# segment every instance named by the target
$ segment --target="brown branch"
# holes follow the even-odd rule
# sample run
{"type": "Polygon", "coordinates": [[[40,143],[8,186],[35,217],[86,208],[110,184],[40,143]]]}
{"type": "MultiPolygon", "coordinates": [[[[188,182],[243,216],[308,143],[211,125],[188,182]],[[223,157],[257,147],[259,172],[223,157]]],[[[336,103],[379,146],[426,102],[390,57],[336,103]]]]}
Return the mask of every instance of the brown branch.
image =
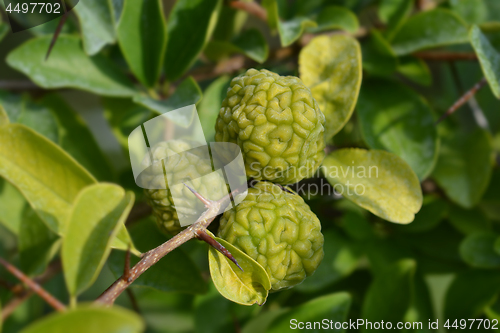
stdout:
{"type": "Polygon", "coordinates": [[[414,56],[424,60],[433,61],[461,61],[459,60],[468,61],[477,61],[477,55],[472,52],[456,52],[434,51],[423,51],[419,52],[413,53],[414,56]]]}
{"type": "MultiPolygon", "coordinates": [[[[231,195],[227,195],[219,201],[212,201],[210,206],[200,217],[196,222],[166,242],[156,248],[151,250],[144,254],[141,259],[129,272],[118,279],[100,296],[96,300],[96,302],[110,305],[113,304],[120,294],[128,288],[138,277],[155,264],[162,258],[186,242],[198,236],[199,232],[205,230],[215,218],[219,214],[224,211],[227,206],[230,202],[231,195]]],[[[233,197],[243,189],[239,188],[232,192],[233,197]]]]}
{"type": "Polygon", "coordinates": [[[463,95],[448,109],[446,113],[442,115],[436,123],[437,124],[439,123],[453,113],[464,104],[474,96],[487,82],[485,78],[482,78],[479,82],[475,84],[472,88],[463,95]]]}
{"type": "Polygon", "coordinates": [[[259,4],[255,2],[232,1],[231,1],[229,4],[229,6],[235,9],[241,10],[246,12],[256,17],[265,22],[267,22],[267,11],[259,4]]]}
{"type": "Polygon", "coordinates": [[[59,311],[64,311],[67,307],[59,301],[41,287],[38,283],[31,279],[18,269],[14,266],[0,257],[0,264],[5,267],[8,271],[22,282],[28,286],[31,290],[37,294],[56,310],[59,311]]]}

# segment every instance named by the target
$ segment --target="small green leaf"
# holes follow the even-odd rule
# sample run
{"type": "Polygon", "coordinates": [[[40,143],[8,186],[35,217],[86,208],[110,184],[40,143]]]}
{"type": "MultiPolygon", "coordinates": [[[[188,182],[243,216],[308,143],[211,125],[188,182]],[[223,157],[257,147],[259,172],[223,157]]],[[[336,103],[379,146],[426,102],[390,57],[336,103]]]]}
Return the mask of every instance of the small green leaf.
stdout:
{"type": "Polygon", "coordinates": [[[465,262],[474,267],[481,268],[500,268],[500,254],[495,252],[495,243],[498,237],[495,233],[486,231],[479,231],[467,236],[460,245],[460,252],[461,256],[465,262]]]}
{"type": "Polygon", "coordinates": [[[391,153],[378,150],[370,150],[354,149],[342,149],[334,151],[325,158],[322,168],[323,173],[334,189],[348,199],[378,216],[391,222],[404,224],[412,222],[416,213],[420,210],[422,203],[422,193],[419,181],[412,169],[399,157],[391,153]]]}
{"type": "Polygon", "coordinates": [[[159,76],[165,52],[166,42],[166,23],[163,14],[162,2],[159,0],[126,0],[124,4],[123,11],[117,27],[118,40],[122,51],[127,62],[132,71],[145,86],[152,87],[156,82],[159,76]]]}
{"type": "Polygon", "coordinates": [[[478,208],[469,209],[467,210],[457,206],[454,206],[450,211],[449,217],[448,219],[450,223],[457,230],[463,234],[468,235],[480,231],[487,231],[491,230],[491,224],[488,220],[484,213],[478,208]]]}
{"type": "Polygon", "coordinates": [[[24,273],[30,275],[37,275],[43,273],[47,265],[59,249],[61,244],[57,235],[51,231],[30,206],[26,205],[24,210],[19,228],[19,238],[18,238],[20,262],[21,268],[24,273]]]}
{"type": "Polygon", "coordinates": [[[485,130],[477,130],[472,133],[465,133],[457,132],[443,138],[440,150],[438,161],[432,175],[433,177],[451,200],[465,208],[471,208],[479,202],[488,185],[492,170],[492,158],[493,150],[490,136],[485,130]]]}
{"type": "MultiPolygon", "coordinates": [[[[352,298],[347,292],[340,292],[318,297],[299,306],[294,308],[275,319],[267,332],[272,333],[285,332],[291,329],[297,329],[298,327],[293,327],[300,322],[320,322],[324,319],[327,319],[329,324],[334,328],[336,323],[341,323],[346,321],[350,306],[351,306],[352,298]]],[[[337,332],[341,332],[344,330],[334,330],[337,332]]]]}
{"type": "Polygon", "coordinates": [[[225,41],[215,40],[210,42],[205,49],[204,54],[211,59],[216,59],[234,53],[240,53],[245,55],[251,59],[256,61],[262,63],[268,58],[268,45],[263,35],[256,29],[248,29],[231,41],[225,41]]]}
{"type": "Polygon", "coordinates": [[[495,97],[500,98],[500,55],[496,49],[492,46],[486,37],[482,33],[478,26],[473,26],[470,31],[470,41],[478,57],[483,72],[495,97]]]}
{"type": "Polygon", "coordinates": [[[12,185],[6,181],[2,178],[0,178],[0,223],[3,225],[15,235],[19,235],[20,227],[24,210],[27,203],[22,194],[12,185]]]}
{"type": "Polygon", "coordinates": [[[127,193],[119,186],[108,184],[96,184],[83,189],[76,199],[69,217],[66,234],[63,239],[62,254],[62,260],[67,288],[71,296],[75,297],[86,289],[94,282],[101,270],[111,250],[111,243],[129,213],[134,201],[133,194],[127,193]]]}
{"type": "Polygon", "coordinates": [[[215,126],[214,126],[220,110],[222,101],[226,93],[230,80],[229,76],[222,76],[210,84],[203,93],[203,97],[198,108],[198,113],[205,137],[207,142],[214,142],[215,132],[215,126]]]}
{"type": "Polygon", "coordinates": [[[179,0],[175,4],[170,14],[167,29],[167,44],[164,67],[165,75],[169,81],[173,81],[181,77],[191,66],[196,60],[210,38],[216,25],[222,4],[222,0],[179,0]]]}
{"type": "MultiPolygon", "coordinates": [[[[74,10],[79,20],[80,24],[83,41],[84,50],[89,55],[96,55],[106,44],[114,44],[116,40],[115,31],[111,14],[110,8],[107,1],[99,0],[84,0],[86,1],[81,1],[75,6],[74,10]]],[[[77,1],[73,0],[73,4],[77,1]]]]}
{"type": "Polygon", "coordinates": [[[9,25],[7,23],[1,22],[0,23],[0,43],[7,34],[9,30],[9,25]]]}
{"type": "Polygon", "coordinates": [[[328,140],[341,130],[350,118],[355,107],[361,83],[362,71],[360,46],[356,39],[348,36],[336,35],[332,36],[322,36],[316,37],[305,47],[301,51],[299,57],[299,74],[305,85],[309,87],[326,118],[325,137],[328,140]]]}
{"type": "Polygon", "coordinates": [[[11,122],[9,122],[9,118],[6,112],[2,106],[1,104],[0,106],[0,127],[3,126],[7,125],[11,122]]]}
{"type": "Polygon", "coordinates": [[[290,45],[301,37],[306,28],[313,28],[317,26],[315,22],[305,17],[296,17],[287,21],[283,21],[278,20],[278,30],[282,47],[285,47],[290,45]]]}
{"type": "Polygon", "coordinates": [[[17,123],[0,128],[0,175],[16,186],[51,230],[59,234],[64,234],[66,222],[70,207],[80,190],[89,185],[95,183],[95,179],[73,159],[61,149],[49,140],[26,127],[17,123]]]}
{"type": "Polygon", "coordinates": [[[357,108],[363,138],[370,148],[387,150],[397,155],[407,162],[421,180],[425,179],[431,172],[437,160],[439,140],[431,109],[424,99],[414,91],[399,83],[388,81],[367,81],[362,87],[357,108]]]}
{"type": "Polygon", "coordinates": [[[53,36],[45,36],[31,39],[14,50],[7,57],[7,62],[10,66],[26,75],[40,86],[47,89],[66,88],[75,88],[106,96],[131,96],[136,93],[130,80],[108,59],[100,55],[88,57],[81,47],[79,38],[73,36],[61,35],[54,47],[48,60],[44,60],[51,40],[53,36]]]}
{"type": "Polygon", "coordinates": [[[432,83],[432,76],[429,68],[426,62],[422,59],[410,56],[409,56],[399,58],[399,63],[397,67],[397,71],[401,74],[405,76],[409,79],[421,85],[426,86],[430,86],[432,83]]]}
{"type": "Polygon", "coordinates": [[[373,30],[370,35],[368,42],[364,43],[362,48],[363,56],[363,69],[371,74],[384,77],[389,76],[397,69],[398,64],[398,60],[388,41],[383,37],[381,33],[376,30],[373,30]]]}
{"type": "MultiPolygon", "coordinates": [[[[402,321],[412,302],[412,288],[414,276],[416,268],[416,262],[410,259],[406,259],[397,262],[386,268],[386,270],[375,276],[374,280],[368,290],[364,300],[362,312],[362,318],[370,322],[380,322],[381,320],[394,323],[402,321]]],[[[361,331],[368,332],[366,329],[361,331]]]]}
{"type": "Polygon", "coordinates": [[[222,254],[212,247],[209,248],[209,262],[211,277],[217,289],[221,295],[234,302],[243,305],[264,304],[267,298],[271,285],[268,274],[262,266],[243,252],[231,244],[220,238],[213,237],[232,254],[242,268],[243,271],[222,254]]]}
{"type": "Polygon", "coordinates": [[[316,19],[317,27],[312,29],[312,30],[316,32],[335,29],[339,29],[354,33],[359,29],[359,23],[357,18],[355,14],[347,8],[339,6],[328,6],[323,8],[316,19]]]}
{"type": "Polygon", "coordinates": [[[418,13],[407,20],[398,31],[392,40],[393,48],[397,55],[403,55],[424,49],[448,45],[465,43],[468,41],[467,34],[467,25],[462,19],[449,10],[439,8],[418,13]]]}
{"type": "Polygon", "coordinates": [[[378,8],[378,14],[381,21],[387,25],[387,28],[385,32],[386,37],[391,40],[394,35],[400,28],[408,16],[410,15],[414,2],[413,0],[382,0],[378,8]]]}
{"type": "Polygon", "coordinates": [[[467,22],[471,24],[479,24],[485,22],[487,17],[488,11],[486,1],[480,0],[449,0],[452,9],[467,22]]]}
{"type": "Polygon", "coordinates": [[[111,308],[99,307],[95,306],[84,306],[62,312],[52,314],[32,324],[23,330],[22,333],[65,333],[69,332],[76,333],[140,333],[144,331],[145,326],[141,317],[134,312],[115,306],[111,308]]]}

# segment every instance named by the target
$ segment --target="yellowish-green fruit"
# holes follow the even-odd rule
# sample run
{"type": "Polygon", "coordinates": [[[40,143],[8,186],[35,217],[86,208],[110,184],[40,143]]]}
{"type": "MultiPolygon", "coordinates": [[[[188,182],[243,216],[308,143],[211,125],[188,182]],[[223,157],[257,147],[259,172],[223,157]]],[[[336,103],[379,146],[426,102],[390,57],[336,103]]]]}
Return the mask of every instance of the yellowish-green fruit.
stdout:
{"type": "Polygon", "coordinates": [[[263,266],[269,275],[273,291],[290,288],[300,283],[308,276],[314,273],[323,258],[323,247],[324,239],[322,234],[320,221],[310,208],[298,194],[285,191],[279,186],[266,182],[258,182],[254,187],[250,189],[246,198],[236,208],[226,211],[221,218],[218,236],[239,248],[263,266]]]}
{"type": "Polygon", "coordinates": [[[291,76],[281,76],[267,70],[250,69],[245,73],[233,79],[228,90],[227,95],[222,104],[216,124],[216,131],[215,140],[219,142],[230,142],[238,144],[243,154],[247,176],[259,180],[267,180],[284,185],[291,184],[312,176],[324,159],[324,130],[325,118],[309,89],[305,86],[299,78],[291,76]]]}

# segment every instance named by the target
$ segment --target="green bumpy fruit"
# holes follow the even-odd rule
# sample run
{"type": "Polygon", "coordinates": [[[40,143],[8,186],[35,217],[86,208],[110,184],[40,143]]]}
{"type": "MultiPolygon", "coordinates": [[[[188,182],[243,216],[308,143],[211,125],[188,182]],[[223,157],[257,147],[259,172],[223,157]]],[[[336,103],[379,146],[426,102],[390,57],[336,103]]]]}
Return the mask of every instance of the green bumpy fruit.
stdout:
{"type": "Polygon", "coordinates": [[[310,208],[299,195],[282,190],[279,186],[266,182],[258,182],[254,187],[249,189],[247,197],[236,208],[226,211],[221,218],[218,236],[229,242],[243,251],[263,266],[269,275],[273,291],[290,288],[300,283],[308,276],[314,273],[323,258],[323,247],[324,239],[322,234],[320,221],[310,208]]]}
{"type": "Polygon", "coordinates": [[[257,180],[267,180],[284,185],[295,183],[305,178],[310,178],[321,164],[324,158],[324,130],[325,118],[309,89],[305,86],[299,78],[291,76],[282,76],[266,70],[249,69],[246,73],[234,78],[231,83],[226,97],[223,101],[216,124],[216,130],[215,141],[220,142],[230,142],[238,144],[242,151],[247,175],[257,180]]]}
{"type": "MultiPolygon", "coordinates": [[[[145,188],[144,192],[149,205],[153,208],[153,213],[156,217],[157,223],[161,231],[169,235],[174,235],[185,229],[180,224],[178,212],[187,215],[192,214],[196,216],[198,212],[205,210],[203,203],[192,194],[186,186],[175,186],[171,189],[168,184],[177,184],[188,181],[195,190],[206,198],[215,199],[221,198],[228,192],[224,179],[217,173],[212,173],[212,168],[209,158],[202,158],[192,148],[190,144],[182,140],[172,140],[167,142],[162,142],[151,148],[151,155],[153,159],[152,165],[141,174],[141,182],[145,188]],[[162,160],[163,160],[167,177],[167,183],[166,189],[148,189],[146,188],[164,187],[165,181],[162,160]],[[174,198],[184,198],[174,203],[174,198]],[[201,180],[200,176],[204,176],[201,180]]],[[[149,155],[142,161],[145,166],[151,165],[149,155]]]]}

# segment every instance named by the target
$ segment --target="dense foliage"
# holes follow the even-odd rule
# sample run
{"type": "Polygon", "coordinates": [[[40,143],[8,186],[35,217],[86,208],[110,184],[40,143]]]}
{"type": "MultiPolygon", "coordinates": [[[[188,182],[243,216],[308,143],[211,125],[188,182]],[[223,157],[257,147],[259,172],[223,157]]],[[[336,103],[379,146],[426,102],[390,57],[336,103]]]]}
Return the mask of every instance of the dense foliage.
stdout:
{"type": "MultiPolygon", "coordinates": [[[[487,319],[489,323],[500,320],[500,179],[498,152],[500,147],[500,0],[245,0],[80,0],[68,17],[47,59],[47,54],[60,18],[15,34],[10,32],[4,4],[0,6],[0,333],[106,332],[282,332],[291,329],[291,318],[300,322],[366,320],[373,322],[423,322],[422,328],[408,331],[432,332],[427,323],[438,320],[441,331],[463,328],[461,320],[487,319]],[[236,112],[223,98],[239,80],[230,81],[251,68],[269,70],[269,76],[283,84],[285,75],[299,77],[316,101],[301,99],[301,103],[318,106],[326,120],[310,130],[317,130],[313,144],[323,148],[323,127],[326,158],[314,176],[291,186],[319,218],[324,239],[324,258],[315,273],[293,288],[274,292],[267,269],[228,240],[212,236],[231,252],[244,270],[238,270],[226,257],[198,239],[187,242],[144,272],[110,308],[92,302],[124,272],[128,249],[132,253],[131,266],[138,262],[142,254],[169,240],[156,226],[154,215],[173,214],[170,206],[151,210],[146,202],[152,200],[135,184],[129,160],[127,138],[131,131],[155,116],[195,103],[207,142],[221,141],[232,125],[222,112],[236,112]],[[9,262],[53,296],[56,303],[38,296],[6,270],[9,262]]],[[[16,29],[32,25],[28,17],[17,16],[16,29]]],[[[261,103],[253,94],[240,94],[237,103],[253,98],[253,104],[261,103]]],[[[219,217],[208,228],[216,235],[219,225],[219,217]]],[[[303,210],[311,213],[300,197],[294,199],[303,210]]],[[[230,211],[223,220],[223,227],[233,222],[230,211]]],[[[289,123],[289,132],[304,129],[289,123]]],[[[373,331],[363,326],[358,331],[373,331]]],[[[298,195],[291,191],[282,196],[298,195]]]]}

